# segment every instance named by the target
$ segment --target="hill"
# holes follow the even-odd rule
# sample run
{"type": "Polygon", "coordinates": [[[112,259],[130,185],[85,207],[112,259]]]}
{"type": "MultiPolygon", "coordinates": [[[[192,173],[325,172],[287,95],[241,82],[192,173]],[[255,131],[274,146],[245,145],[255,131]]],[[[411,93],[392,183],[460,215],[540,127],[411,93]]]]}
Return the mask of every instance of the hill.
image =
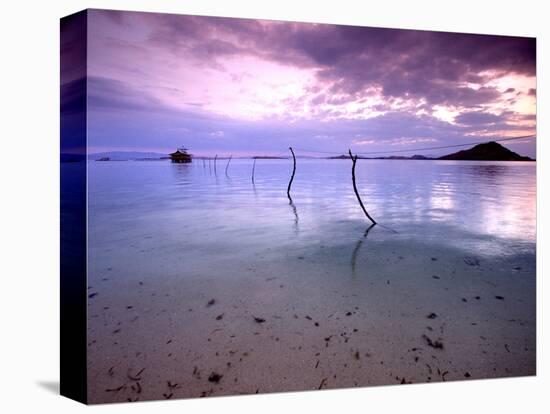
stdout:
{"type": "Polygon", "coordinates": [[[531,158],[520,155],[495,142],[489,142],[487,143],[479,144],[469,149],[460,151],[437,158],[440,160],[467,160],[490,161],[533,161],[531,158]]]}

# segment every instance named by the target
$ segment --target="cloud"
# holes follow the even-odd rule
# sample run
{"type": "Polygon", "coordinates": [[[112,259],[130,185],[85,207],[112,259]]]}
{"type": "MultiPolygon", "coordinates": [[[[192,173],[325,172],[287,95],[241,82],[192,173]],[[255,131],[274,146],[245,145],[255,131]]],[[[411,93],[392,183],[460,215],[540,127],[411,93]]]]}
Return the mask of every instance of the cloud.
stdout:
{"type": "MultiPolygon", "coordinates": [[[[418,115],[405,111],[396,111],[366,119],[334,120],[320,123],[313,119],[301,120],[292,123],[277,119],[266,120],[259,122],[233,119],[208,112],[199,107],[192,111],[156,105],[152,107],[147,103],[155,100],[121,82],[102,78],[89,80],[89,136],[93,146],[102,148],[112,146],[127,148],[145,147],[168,151],[183,143],[197,154],[215,152],[226,155],[237,152],[251,154],[280,153],[291,145],[301,149],[341,154],[349,147],[359,146],[374,151],[392,150],[397,146],[404,149],[417,147],[422,144],[437,142],[442,145],[471,141],[473,136],[498,136],[500,129],[513,130],[520,127],[506,124],[511,120],[519,121],[516,114],[503,114],[497,117],[482,113],[473,113],[465,115],[467,123],[459,126],[441,120],[429,114],[418,115]]],[[[532,116],[521,116],[523,122],[532,122],[532,116]]]]}
{"type": "Polygon", "coordinates": [[[492,71],[496,73],[517,73],[531,76],[535,75],[535,40],[529,38],[387,29],[332,25],[320,25],[223,18],[148,14],[145,18],[154,25],[149,39],[157,47],[170,49],[177,56],[190,56],[197,61],[216,61],[230,55],[248,55],[276,61],[282,64],[316,69],[320,83],[330,83],[333,87],[332,91],[351,95],[373,85],[381,86],[386,96],[401,96],[405,94],[424,98],[431,104],[448,104],[463,105],[482,104],[498,97],[498,92],[493,88],[471,88],[462,84],[470,82],[480,83],[484,80],[480,73],[492,71]]]}
{"type": "Polygon", "coordinates": [[[122,81],[114,79],[101,77],[89,76],[88,81],[89,96],[88,100],[89,106],[91,111],[103,110],[110,111],[114,110],[137,111],[161,111],[172,109],[166,107],[158,100],[151,96],[137,90],[133,90],[128,84],[122,81]]]}
{"type": "Polygon", "coordinates": [[[494,124],[502,121],[501,116],[481,111],[470,111],[468,112],[464,112],[459,115],[455,118],[455,122],[465,125],[485,125],[494,124]]]}
{"type": "Polygon", "coordinates": [[[60,124],[62,152],[81,151],[85,151],[86,135],[86,78],[80,78],[61,84],[60,108],[61,116],[60,124]]]}

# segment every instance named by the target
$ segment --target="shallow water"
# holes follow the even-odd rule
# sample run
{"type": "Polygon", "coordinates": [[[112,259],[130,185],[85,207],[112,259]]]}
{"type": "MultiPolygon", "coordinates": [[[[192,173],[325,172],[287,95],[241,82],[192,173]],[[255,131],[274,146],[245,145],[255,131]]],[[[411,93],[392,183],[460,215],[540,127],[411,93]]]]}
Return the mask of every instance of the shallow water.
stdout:
{"type": "Polygon", "coordinates": [[[226,159],[214,165],[197,159],[191,165],[175,165],[165,161],[89,162],[89,291],[94,294],[89,303],[89,381],[91,402],[101,402],[311,389],[535,374],[535,283],[536,193],[535,163],[358,160],[357,184],[368,212],[381,224],[366,232],[370,224],[359,207],[352,188],[350,160],[299,160],[290,203],[285,193],[292,167],[290,160],[257,160],[254,186],[251,181],[252,160],[232,160],[226,176],[226,159]],[[127,374],[145,367],[138,394],[127,374]],[[220,382],[207,381],[212,371],[222,375],[220,382]],[[105,391],[123,385],[121,391],[105,391]]]}

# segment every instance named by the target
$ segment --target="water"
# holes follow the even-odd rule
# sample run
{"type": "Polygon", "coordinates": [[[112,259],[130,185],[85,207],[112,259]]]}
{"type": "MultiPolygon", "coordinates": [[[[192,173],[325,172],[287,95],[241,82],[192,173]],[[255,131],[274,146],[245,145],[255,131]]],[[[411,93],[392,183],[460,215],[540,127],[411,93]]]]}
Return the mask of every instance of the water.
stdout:
{"type": "MultiPolygon", "coordinates": [[[[356,171],[358,188],[368,211],[380,224],[365,233],[370,224],[360,208],[352,188],[350,160],[298,160],[290,204],[285,192],[293,165],[290,160],[257,160],[254,186],[251,181],[252,160],[232,160],[226,176],[226,160],[219,160],[215,172],[213,164],[196,160],[191,164],[175,165],[165,161],[89,162],[89,285],[99,295],[90,301],[89,328],[92,399],[105,402],[123,398],[100,389],[106,383],[107,355],[132,368],[149,362],[148,372],[156,372],[145,398],[160,398],[166,374],[184,376],[189,382],[176,397],[253,392],[258,383],[263,392],[317,388],[318,368],[311,372],[295,361],[316,362],[324,345],[322,338],[352,328],[334,315],[352,310],[366,336],[356,341],[386,363],[385,368],[326,368],[326,374],[339,373],[339,379],[325,382],[327,387],[393,383],[396,370],[413,382],[463,378],[465,369],[474,378],[530,374],[534,373],[536,194],[536,163],[359,160],[356,171]],[[213,355],[254,346],[270,351],[239,372],[250,379],[215,387],[189,374],[189,358],[209,366],[213,355]],[[444,348],[448,377],[437,378],[422,371],[415,362],[402,363],[404,352],[420,343],[425,346],[426,313],[446,314],[437,334],[429,330],[426,335],[456,344],[444,348]],[[260,314],[267,318],[262,337],[251,318],[260,314]],[[167,338],[180,338],[183,343],[177,350],[165,351],[167,338]],[[234,333],[214,343],[210,329],[234,333]],[[321,330],[309,332],[307,315],[317,320],[321,330]],[[214,307],[205,305],[211,297],[217,299],[214,307]],[[483,320],[485,332],[478,332],[483,320]],[[182,363],[181,372],[173,367],[182,363]]],[[[348,341],[340,340],[334,359],[349,357],[348,341]]]]}
{"type": "MultiPolygon", "coordinates": [[[[306,249],[313,243],[323,241],[329,244],[338,244],[357,238],[368,223],[359,206],[351,186],[350,161],[300,160],[292,190],[293,205],[289,205],[286,190],[292,167],[289,160],[258,160],[254,186],[251,182],[251,160],[232,160],[226,177],[224,172],[226,160],[217,161],[217,175],[199,160],[193,164],[175,165],[165,162],[89,162],[89,208],[92,242],[112,239],[112,232],[129,241],[148,235],[158,240],[178,244],[185,250],[203,249],[207,252],[259,252],[268,248],[306,249]]],[[[373,161],[359,161],[357,169],[358,188],[368,210],[379,223],[399,231],[397,235],[376,228],[377,237],[449,244],[481,255],[505,255],[534,251],[536,221],[535,180],[535,164],[506,162],[440,162],[424,161],[406,162],[377,160],[373,161]]]]}

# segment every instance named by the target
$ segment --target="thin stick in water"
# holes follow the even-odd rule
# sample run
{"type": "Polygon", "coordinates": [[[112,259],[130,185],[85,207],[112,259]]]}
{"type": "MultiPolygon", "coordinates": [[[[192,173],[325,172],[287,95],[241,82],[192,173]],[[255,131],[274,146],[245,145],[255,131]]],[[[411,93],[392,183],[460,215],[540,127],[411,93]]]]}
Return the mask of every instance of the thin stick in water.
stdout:
{"type": "Polygon", "coordinates": [[[217,153],[214,158],[214,172],[216,176],[217,174],[217,169],[216,167],[217,163],[216,165],[217,159],[217,153]]]}
{"type": "Polygon", "coordinates": [[[370,221],[374,224],[376,224],[376,221],[370,216],[365,207],[358,192],[356,185],[355,170],[357,158],[357,154],[354,158],[351,151],[349,148],[349,154],[353,164],[352,165],[352,179],[354,191],[360,205],[363,211],[370,221]]]}
{"type": "Polygon", "coordinates": [[[232,156],[231,154],[226,165],[225,171],[225,175],[228,176],[227,171],[228,173],[228,168],[232,158],[232,156]]]}
{"type": "Polygon", "coordinates": [[[291,186],[295,175],[296,169],[296,158],[293,150],[292,147],[289,147],[290,152],[291,151],[293,158],[293,170],[288,186],[287,191],[287,195],[289,199],[291,199],[290,192],[291,186]]]}
{"type": "Polygon", "coordinates": [[[254,185],[254,177],[255,171],[256,159],[255,157],[253,162],[252,177],[252,182],[254,185]]]}

